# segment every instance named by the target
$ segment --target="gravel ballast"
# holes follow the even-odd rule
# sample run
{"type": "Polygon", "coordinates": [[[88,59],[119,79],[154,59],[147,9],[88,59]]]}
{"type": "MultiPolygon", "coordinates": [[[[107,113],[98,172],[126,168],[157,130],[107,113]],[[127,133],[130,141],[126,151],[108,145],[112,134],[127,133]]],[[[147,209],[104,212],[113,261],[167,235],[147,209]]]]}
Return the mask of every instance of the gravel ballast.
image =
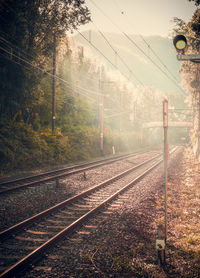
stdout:
{"type": "MultiPolygon", "coordinates": [[[[1,231],[9,227],[46,209],[89,188],[121,172],[122,172],[147,159],[151,156],[148,152],[144,154],[138,155],[110,164],[106,165],[90,170],[86,172],[86,179],[84,178],[83,173],[77,174],[70,176],[65,179],[60,180],[60,184],[58,188],[55,182],[50,182],[46,184],[38,185],[27,189],[23,189],[11,194],[6,194],[5,196],[1,196],[0,209],[0,229],[1,231]]],[[[156,151],[152,151],[152,156],[156,155],[156,151]]]]}
{"type": "MultiPolygon", "coordinates": [[[[16,276],[29,278],[44,277],[48,278],[55,277],[63,278],[69,277],[156,277],[162,278],[164,277],[199,277],[199,268],[198,259],[195,261],[185,255],[181,257],[181,253],[175,254],[175,252],[178,248],[173,241],[175,232],[173,229],[175,218],[172,209],[171,202],[175,203],[179,199],[180,193],[180,184],[185,178],[186,167],[192,167],[190,159],[186,161],[185,156],[186,152],[182,149],[171,157],[169,165],[169,185],[173,185],[173,190],[169,191],[169,209],[168,213],[169,225],[169,243],[166,252],[166,267],[160,267],[157,263],[157,252],[155,248],[155,244],[157,231],[157,225],[161,223],[164,215],[163,192],[163,165],[159,166],[151,173],[138,183],[131,189],[93,218],[86,225],[79,229],[76,233],[65,239],[47,252],[45,256],[30,269],[16,276]]],[[[79,179],[82,178],[80,174],[79,179]]]]}
{"type": "MultiPolygon", "coordinates": [[[[21,277],[33,278],[34,277],[116,277],[164,277],[165,273],[157,264],[157,254],[155,246],[158,213],[156,207],[157,199],[163,194],[163,166],[161,165],[143,179],[124,195],[90,221],[86,227],[82,227],[76,234],[64,240],[53,249],[46,254],[46,258],[42,260],[28,273],[23,273],[21,277]]],[[[182,151],[173,156],[169,169],[173,169],[182,156],[182,151]]]]}

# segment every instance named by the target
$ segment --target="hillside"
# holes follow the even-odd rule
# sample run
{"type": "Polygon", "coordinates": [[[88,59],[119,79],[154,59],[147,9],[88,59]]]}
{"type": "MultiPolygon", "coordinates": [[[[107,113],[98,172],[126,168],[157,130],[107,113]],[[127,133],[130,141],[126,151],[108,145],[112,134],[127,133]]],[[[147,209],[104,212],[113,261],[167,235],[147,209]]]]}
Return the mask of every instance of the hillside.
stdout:
{"type": "MultiPolygon", "coordinates": [[[[147,43],[144,42],[143,38],[137,35],[131,35],[129,36],[133,43],[122,34],[112,33],[104,33],[105,37],[132,71],[135,76],[146,86],[154,86],[165,92],[179,91],[177,87],[169,78],[173,79],[173,75],[177,80],[180,85],[180,79],[179,72],[180,62],[177,61],[176,54],[172,43],[170,39],[158,36],[143,37],[147,43]],[[139,47],[148,55],[149,59],[137,48],[139,47]],[[162,72],[163,70],[169,77],[168,79],[162,72]],[[163,64],[160,63],[159,58],[162,60],[163,64]],[[155,63],[159,66],[157,68],[153,63],[155,63]],[[134,47],[134,43],[138,45],[134,47]],[[150,45],[151,49],[147,46],[150,45]],[[169,69],[170,73],[166,70],[169,69]],[[157,69],[160,67],[161,70],[157,69]],[[152,63],[150,59],[154,62],[152,63]]],[[[109,69],[113,69],[112,65],[107,62],[103,57],[88,41],[89,41],[99,49],[113,64],[117,65],[122,73],[129,77],[130,74],[127,68],[120,59],[120,58],[116,56],[113,50],[100,33],[93,31],[86,31],[82,33],[87,40],[84,39],[80,34],[76,34],[73,38],[76,44],[80,44],[84,46],[85,50],[85,53],[89,53],[96,59],[106,64],[109,69]]],[[[131,81],[137,85],[139,83],[132,75],[131,81]]]]}

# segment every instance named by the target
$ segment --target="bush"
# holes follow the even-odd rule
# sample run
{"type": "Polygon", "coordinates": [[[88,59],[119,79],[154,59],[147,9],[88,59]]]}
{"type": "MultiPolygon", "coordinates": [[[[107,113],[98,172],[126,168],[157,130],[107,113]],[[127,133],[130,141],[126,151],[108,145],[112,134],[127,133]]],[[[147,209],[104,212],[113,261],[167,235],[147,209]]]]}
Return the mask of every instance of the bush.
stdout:
{"type": "MultiPolygon", "coordinates": [[[[1,132],[0,137],[0,155],[1,163],[0,170],[4,172],[10,171],[10,169],[14,169],[19,170],[24,169],[37,168],[41,166],[65,164],[69,162],[81,161],[82,160],[87,160],[101,156],[100,147],[100,133],[98,128],[90,126],[70,126],[61,133],[58,129],[53,137],[50,129],[38,132],[33,130],[32,126],[21,121],[22,122],[6,122],[0,123],[1,132]]],[[[117,154],[118,153],[133,151],[139,147],[139,136],[134,132],[121,133],[112,130],[104,135],[104,155],[112,155],[112,146],[114,146],[117,154]]]]}
{"type": "Polygon", "coordinates": [[[21,169],[30,166],[36,165],[42,161],[42,154],[48,149],[46,142],[40,138],[39,134],[34,131],[31,126],[22,122],[15,123],[11,122],[6,124],[1,124],[0,147],[0,158],[2,163],[1,166],[1,170],[8,168],[12,168],[13,169],[17,168],[21,169]]]}

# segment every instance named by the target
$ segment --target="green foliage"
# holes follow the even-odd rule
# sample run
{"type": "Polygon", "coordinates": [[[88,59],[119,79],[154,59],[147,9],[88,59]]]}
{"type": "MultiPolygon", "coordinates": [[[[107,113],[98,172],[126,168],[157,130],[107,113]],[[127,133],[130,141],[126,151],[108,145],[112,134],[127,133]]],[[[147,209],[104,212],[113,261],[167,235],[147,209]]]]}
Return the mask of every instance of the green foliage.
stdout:
{"type": "Polygon", "coordinates": [[[55,35],[58,43],[67,30],[72,30],[85,23],[90,20],[88,8],[84,6],[84,1],[80,0],[74,1],[36,1],[32,0],[28,1],[22,0],[17,1],[13,0],[2,0],[0,3],[0,12],[1,22],[0,29],[1,35],[0,40],[1,52],[0,59],[1,67],[0,72],[1,76],[0,87],[0,98],[1,102],[0,111],[0,116],[6,115],[7,118],[12,119],[16,113],[20,112],[25,123],[28,119],[32,124],[38,115],[33,106],[37,104],[40,94],[38,94],[38,84],[45,74],[44,71],[51,71],[52,66],[51,63],[54,41],[53,39],[55,35]]]}
{"type": "Polygon", "coordinates": [[[58,1],[64,4],[57,7],[57,1],[30,1],[29,6],[25,0],[15,1],[0,1],[4,18],[9,24],[3,24],[0,30],[6,34],[13,32],[12,41],[7,37],[0,40],[1,47],[9,50],[0,57],[3,66],[1,70],[0,97],[1,103],[0,107],[1,125],[1,135],[0,140],[1,148],[0,157],[2,162],[1,169],[16,168],[20,169],[48,164],[60,164],[88,159],[101,156],[100,148],[99,115],[100,93],[104,94],[104,105],[105,109],[104,126],[109,131],[104,133],[104,155],[112,155],[114,146],[116,153],[133,151],[141,146],[140,122],[134,129],[129,118],[132,107],[131,98],[131,89],[117,81],[111,81],[103,68],[101,76],[102,90],[98,95],[100,70],[94,62],[85,57],[83,46],[72,50],[68,39],[63,33],[64,29],[73,29],[89,20],[89,11],[84,5],[84,1],[58,1]],[[52,61],[53,39],[55,32],[57,41],[57,64],[56,75],[60,77],[56,79],[56,127],[55,136],[52,136],[51,126],[52,122],[52,61]],[[35,65],[35,71],[27,62],[35,65]],[[68,16],[69,8],[72,13],[68,16]]]}
{"type": "Polygon", "coordinates": [[[24,122],[17,122],[19,123],[13,122],[9,123],[1,123],[0,148],[0,158],[2,162],[1,167],[9,167],[22,169],[25,166],[32,165],[34,162],[36,166],[42,159],[42,154],[47,153],[48,149],[47,145],[44,140],[41,139],[37,133],[33,131],[31,126],[23,123],[24,122]]]}
{"type": "MultiPolygon", "coordinates": [[[[0,137],[0,150],[1,170],[6,172],[9,168],[14,169],[29,169],[33,167],[48,165],[56,165],[72,162],[90,159],[92,158],[101,156],[100,147],[100,136],[98,127],[82,125],[65,127],[65,131],[61,133],[58,129],[54,137],[51,134],[51,130],[47,129],[39,132],[33,130],[32,126],[21,121],[19,122],[9,122],[5,120],[0,123],[1,132],[0,137]]],[[[104,155],[112,155],[113,147],[114,145],[116,153],[123,152],[133,151],[139,148],[139,139],[135,132],[125,133],[123,135],[115,131],[110,131],[104,138],[104,155]]]]}
{"type": "MultiPolygon", "coordinates": [[[[197,158],[200,157],[200,144],[199,123],[200,119],[199,118],[199,93],[200,87],[199,78],[200,72],[198,63],[193,63],[190,61],[186,61],[181,63],[181,70],[180,70],[183,81],[184,88],[190,93],[190,104],[193,108],[193,129],[191,135],[191,140],[193,147],[195,153],[197,158]]],[[[175,19],[176,27],[174,30],[175,34],[182,33],[187,37],[188,45],[187,54],[196,54],[199,52],[200,28],[200,11],[198,8],[194,13],[192,18],[190,22],[186,23],[180,19],[175,19]]],[[[199,5],[199,1],[195,1],[196,5],[199,5]]]]}
{"type": "Polygon", "coordinates": [[[189,2],[195,2],[195,5],[198,6],[200,5],[200,1],[198,0],[189,0],[189,2]]]}
{"type": "Polygon", "coordinates": [[[55,165],[60,163],[66,163],[70,161],[75,161],[81,159],[86,159],[86,155],[85,151],[79,154],[79,150],[77,146],[81,143],[83,146],[85,138],[83,134],[78,130],[74,132],[74,137],[69,139],[69,136],[64,136],[58,132],[53,137],[49,131],[39,133],[33,130],[31,126],[22,122],[9,122],[1,124],[0,147],[1,170],[5,170],[9,167],[16,169],[28,169],[28,168],[46,164],[51,165],[55,165]],[[74,138],[80,138],[79,141],[74,140],[74,138]]]}
{"type": "Polygon", "coordinates": [[[87,253],[83,255],[83,258],[87,264],[86,265],[89,263],[89,267],[84,269],[86,277],[112,277],[136,277],[145,278],[149,277],[148,272],[128,254],[130,253],[128,251],[127,254],[118,255],[119,254],[113,254],[113,252],[108,250],[105,246],[101,246],[96,248],[96,249],[93,253],[89,254],[87,253]]]}

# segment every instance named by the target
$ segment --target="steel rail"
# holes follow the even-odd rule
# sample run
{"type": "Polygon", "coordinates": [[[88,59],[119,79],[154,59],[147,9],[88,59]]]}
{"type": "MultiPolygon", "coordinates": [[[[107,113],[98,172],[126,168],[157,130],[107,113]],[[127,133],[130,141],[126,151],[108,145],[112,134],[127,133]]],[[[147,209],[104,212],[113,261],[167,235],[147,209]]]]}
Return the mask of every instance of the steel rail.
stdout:
{"type": "Polygon", "coordinates": [[[105,162],[111,160],[109,161],[113,161],[131,156],[137,155],[138,154],[142,154],[146,152],[149,152],[149,150],[145,150],[147,151],[139,151],[137,152],[120,155],[115,155],[115,157],[110,157],[102,159],[94,160],[88,162],[84,162],[79,164],[75,164],[67,167],[53,170],[43,172],[39,174],[38,174],[27,176],[23,178],[18,178],[11,180],[0,182],[0,187],[3,186],[8,185],[19,182],[18,183],[28,180],[53,174],[74,169],[83,167],[87,165],[87,166],[92,165],[96,163],[105,162]]]}
{"type": "MultiPolygon", "coordinates": [[[[44,253],[47,249],[51,247],[65,236],[69,235],[92,216],[101,210],[120,195],[130,188],[132,186],[138,182],[154,169],[160,164],[164,161],[161,158],[160,160],[156,162],[133,180],[124,186],[105,200],[100,204],[79,218],[48,240],[33,251],[17,262],[2,273],[0,274],[0,278],[14,277],[13,276],[18,272],[24,269],[24,267],[25,267],[36,259],[44,253]]],[[[178,148],[174,148],[171,153],[175,151],[178,148]]]]}
{"type": "Polygon", "coordinates": [[[119,157],[112,159],[114,158],[108,158],[103,160],[99,160],[79,165],[71,166],[64,169],[54,170],[56,171],[45,172],[45,173],[29,177],[22,179],[13,180],[9,182],[1,183],[0,186],[4,185],[12,184],[16,182],[21,182],[25,180],[29,180],[33,178],[44,176],[49,176],[47,175],[59,172],[67,172],[65,173],[64,173],[45,178],[27,183],[26,183],[1,190],[0,191],[0,195],[3,194],[23,188],[41,184],[52,181],[61,179],[67,176],[68,176],[90,170],[100,166],[104,165],[121,160],[121,159],[125,159],[127,158],[141,153],[139,151],[138,153],[123,155],[119,157]],[[82,167],[86,165],[92,165],[90,166],[82,168],[82,167]],[[76,169],[76,168],[80,168],[81,169],[76,169]],[[75,169],[73,170],[70,169],[75,169]]]}
{"type": "Polygon", "coordinates": [[[132,167],[125,171],[112,177],[101,183],[92,187],[91,188],[64,201],[55,205],[54,206],[27,219],[1,232],[0,233],[0,240],[3,238],[8,236],[8,235],[28,226],[28,225],[41,218],[44,217],[53,212],[64,207],[64,206],[68,205],[77,200],[80,198],[84,197],[89,194],[100,188],[105,186],[114,181],[128,174],[137,169],[161,156],[161,154],[159,154],[149,159],[133,167],[132,167]]]}

